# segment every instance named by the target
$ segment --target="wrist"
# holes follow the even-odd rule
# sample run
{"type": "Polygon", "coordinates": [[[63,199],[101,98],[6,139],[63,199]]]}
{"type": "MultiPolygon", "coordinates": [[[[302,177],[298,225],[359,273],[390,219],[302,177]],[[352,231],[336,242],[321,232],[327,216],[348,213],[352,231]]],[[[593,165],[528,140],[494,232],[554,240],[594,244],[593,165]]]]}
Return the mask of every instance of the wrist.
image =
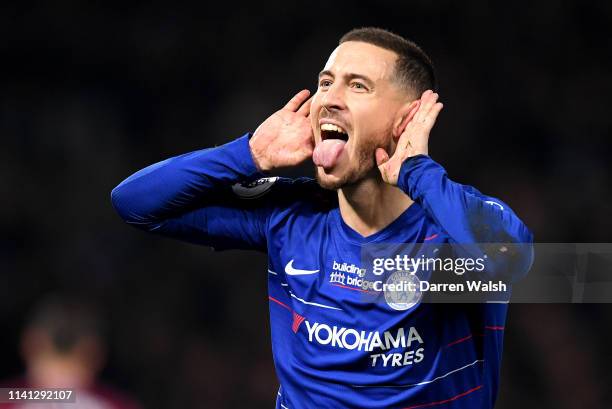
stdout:
{"type": "Polygon", "coordinates": [[[254,142],[254,138],[252,136],[249,140],[249,147],[253,161],[256,167],[259,172],[267,172],[270,170],[270,166],[265,159],[265,155],[260,150],[254,142]]]}

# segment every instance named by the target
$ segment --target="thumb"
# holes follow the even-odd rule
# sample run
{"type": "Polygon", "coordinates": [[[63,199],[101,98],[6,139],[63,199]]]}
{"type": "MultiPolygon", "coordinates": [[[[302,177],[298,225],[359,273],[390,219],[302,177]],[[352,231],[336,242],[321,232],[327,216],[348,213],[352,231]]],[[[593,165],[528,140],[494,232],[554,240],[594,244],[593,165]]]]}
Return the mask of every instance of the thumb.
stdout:
{"type": "Polygon", "coordinates": [[[375,154],[376,162],[377,166],[381,166],[389,160],[389,156],[386,151],[382,148],[377,148],[375,154]]]}

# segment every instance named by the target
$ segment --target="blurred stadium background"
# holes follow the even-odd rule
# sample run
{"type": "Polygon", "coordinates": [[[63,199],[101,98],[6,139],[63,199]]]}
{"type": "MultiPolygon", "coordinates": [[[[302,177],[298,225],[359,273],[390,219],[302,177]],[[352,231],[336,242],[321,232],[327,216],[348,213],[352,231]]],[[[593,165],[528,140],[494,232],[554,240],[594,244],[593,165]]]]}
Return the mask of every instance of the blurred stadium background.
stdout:
{"type": "MultiPolygon", "coordinates": [[[[129,394],[147,408],[272,408],[277,388],[270,351],[267,313],[265,256],[247,252],[215,253],[208,249],[149,236],[123,224],[110,207],[110,190],[133,171],[169,156],[222,143],[253,129],[301,87],[316,88],[316,76],[341,35],[353,27],[368,25],[384,27],[414,40],[427,51],[437,67],[444,109],[431,140],[431,155],[445,165],[451,177],[507,201],[534,232],[538,242],[610,242],[612,199],[610,187],[610,124],[612,3],[603,1],[471,2],[383,1],[371,2],[255,2],[242,6],[234,2],[180,6],[163,1],[116,6],[73,1],[37,2],[0,6],[0,164],[1,207],[0,218],[0,380],[18,377],[25,371],[20,354],[20,338],[32,310],[50,295],[84,298],[97,307],[108,326],[103,338],[109,354],[100,379],[129,394]]],[[[509,314],[498,408],[605,408],[611,399],[611,305],[512,305],[509,314]]]]}

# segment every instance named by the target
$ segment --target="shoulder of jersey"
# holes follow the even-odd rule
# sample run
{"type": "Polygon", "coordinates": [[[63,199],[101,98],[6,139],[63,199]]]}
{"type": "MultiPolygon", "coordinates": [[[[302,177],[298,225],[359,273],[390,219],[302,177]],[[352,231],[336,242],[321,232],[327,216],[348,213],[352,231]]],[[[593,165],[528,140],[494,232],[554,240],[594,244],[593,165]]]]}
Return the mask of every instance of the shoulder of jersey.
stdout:
{"type": "Polygon", "coordinates": [[[499,199],[488,196],[483,194],[479,190],[472,186],[468,185],[462,185],[465,190],[470,193],[482,199],[486,204],[496,208],[500,210],[508,209],[509,208],[507,204],[499,199]]]}

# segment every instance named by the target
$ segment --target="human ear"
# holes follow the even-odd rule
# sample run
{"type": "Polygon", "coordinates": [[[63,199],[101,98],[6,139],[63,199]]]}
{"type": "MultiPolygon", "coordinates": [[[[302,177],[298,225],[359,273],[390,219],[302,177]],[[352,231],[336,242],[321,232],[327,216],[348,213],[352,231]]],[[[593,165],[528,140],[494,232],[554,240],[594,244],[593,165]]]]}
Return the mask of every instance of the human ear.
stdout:
{"type": "Polygon", "coordinates": [[[394,124],[393,131],[393,137],[395,141],[397,141],[409,122],[411,121],[418,110],[420,104],[420,100],[413,100],[413,101],[402,106],[398,112],[397,118],[394,124]]]}

